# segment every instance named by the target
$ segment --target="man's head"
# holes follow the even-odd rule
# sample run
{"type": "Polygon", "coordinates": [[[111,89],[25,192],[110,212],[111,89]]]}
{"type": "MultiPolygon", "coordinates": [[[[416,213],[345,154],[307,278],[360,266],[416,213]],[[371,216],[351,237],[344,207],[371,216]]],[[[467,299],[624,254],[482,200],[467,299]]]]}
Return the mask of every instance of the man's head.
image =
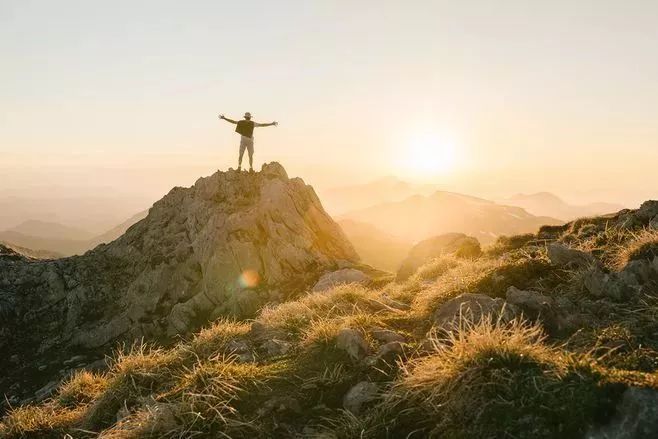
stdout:
{"type": "Polygon", "coordinates": [[[244,115],[244,117],[246,120],[250,120],[251,118],[252,117],[250,112],[246,112],[244,115]]]}

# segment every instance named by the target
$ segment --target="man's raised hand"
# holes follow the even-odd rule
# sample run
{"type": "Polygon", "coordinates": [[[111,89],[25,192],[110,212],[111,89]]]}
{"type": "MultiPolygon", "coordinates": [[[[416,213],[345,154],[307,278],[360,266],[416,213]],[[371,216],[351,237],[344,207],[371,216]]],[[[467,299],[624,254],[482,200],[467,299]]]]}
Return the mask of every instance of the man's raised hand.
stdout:
{"type": "Polygon", "coordinates": [[[222,114],[221,114],[217,116],[219,117],[217,118],[221,119],[225,119],[224,115],[222,114]]]}
{"type": "Polygon", "coordinates": [[[272,123],[273,126],[278,126],[278,122],[275,121],[273,122],[272,123]]]}

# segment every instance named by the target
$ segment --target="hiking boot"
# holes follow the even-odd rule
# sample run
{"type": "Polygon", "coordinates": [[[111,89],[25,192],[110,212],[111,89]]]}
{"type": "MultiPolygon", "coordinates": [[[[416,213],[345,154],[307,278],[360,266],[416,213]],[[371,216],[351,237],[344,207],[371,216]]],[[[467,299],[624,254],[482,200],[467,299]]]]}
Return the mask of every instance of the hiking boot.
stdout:
{"type": "Polygon", "coordinates": [[[241,166],[238,166],[237,171],[240,172],[241,172],[241,166]]]}
{"type": "Polygon", "coordinates": [[[253,173],[254,171],[253,167],[250,167],[250,168],[249,172],[253,173]]]}

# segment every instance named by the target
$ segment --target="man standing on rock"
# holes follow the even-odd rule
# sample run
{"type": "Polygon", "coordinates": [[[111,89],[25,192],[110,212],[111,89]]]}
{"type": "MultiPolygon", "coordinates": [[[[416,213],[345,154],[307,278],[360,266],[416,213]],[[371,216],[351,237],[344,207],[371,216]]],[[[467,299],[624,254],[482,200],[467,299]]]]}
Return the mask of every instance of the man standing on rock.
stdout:
{"type": "Polygon", "coordinates": [[[245,112],[243,120],[237,121],[227,118],[223,115],[219,115],[220,119],[225,120],[236,125],[235,131],[241,135],[239,154],[239,162],[238,171],[241,171],[241,165],[245,149],[247,149],[249,156],[250,171],[253,171],[253,157],[254,149],[253,132],[255,127],[260,127],[275,126],[279,124],[275,121],[270,123],[258,123],[251,120],[251,113],[245,112]]]}

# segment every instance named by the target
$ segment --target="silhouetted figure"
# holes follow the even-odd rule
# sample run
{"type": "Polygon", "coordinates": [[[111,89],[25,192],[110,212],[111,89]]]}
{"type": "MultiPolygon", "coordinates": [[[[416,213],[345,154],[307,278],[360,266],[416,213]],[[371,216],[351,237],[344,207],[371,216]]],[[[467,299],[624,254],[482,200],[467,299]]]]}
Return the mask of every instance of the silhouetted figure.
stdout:
{"type": "Polygon", "coordinates": [[[223,115],[219,115],[219,118],[227,121],[233,124],[237,125],[235,131],[241,135],[239,154],[239,162],[238,171],[241,171],[241,165],[245,149],[247,149],[249,156],[250,171],[253,171],[253,157],[254,149],[253,132],[255,127],[260,127],[275,126],[279,123],[275,121],[270,123],[258,123],[251,120],[251,113],[245,112],[243,120],[237,121],[227,118],[223,115]]]}

